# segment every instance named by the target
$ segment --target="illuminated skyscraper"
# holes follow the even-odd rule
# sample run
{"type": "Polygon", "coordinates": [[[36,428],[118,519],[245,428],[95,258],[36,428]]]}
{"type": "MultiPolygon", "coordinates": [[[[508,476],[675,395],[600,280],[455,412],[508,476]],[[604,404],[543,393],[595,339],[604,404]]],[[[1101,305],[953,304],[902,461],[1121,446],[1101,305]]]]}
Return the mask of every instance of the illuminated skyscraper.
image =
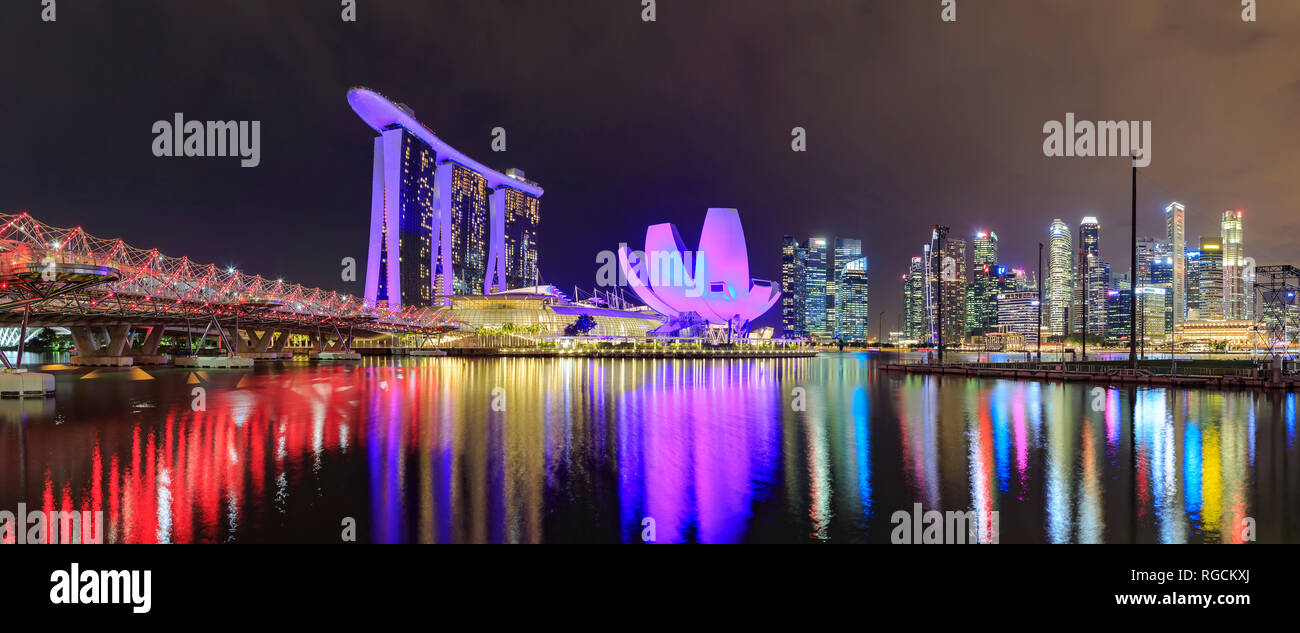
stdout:
{"type": "Polygon", "coordinates": [[[991,267],[995,267],[999,262],[998,257],[998,237],[996,233],[992,232],[981,231],[976,233],[973,245],[973,266],[977,273],[985,263],[991,267]]]}
{"type": "Polygon", "coordinates": [[[1224,318],[1230,320],[1247,319],[1245,277],[1245,262],[1243,248],[1244,231],[1243,226],[1243,212],[1239,210],[1233,211],[1223,211],[1221,222],[1221,233],[1220,238],[1223,255],[1223,272],[1224,318]]]}
{"type": "Polygon", "coordinates": [[[784,236],[782,252],[782,323],[784,336],[788,338],[804,338],[810,336],[807,328],[806,283],[807,279],[806,262],[806,251],[794,236],[784,236]]]}
{"type": "Polygon", "coordinates": [[[1197,249],[1188,249],[1185,256],[1186,286],[1186,299],[1187,309],[1186,320],[1200,320],[1202,312],[1201,273],[1200,259],[1201,251],[1197,249]]]}
{"type": "Polygon", "coordinates": [[[928,333],[930,341],[937,344],[941,340],[944,347],[959,345],[964,339],[966,314],[965,303],[968,280],[966,241],[947,237],[947,227],[937,226],[932,231],[931,241],[927,248],[927,307],[928,333]]]}
{"type": "Polygon", "coordinates": [[[489,198],[487,180],[480,174],[459,164],[450,163],[449,187],[440,191],[451,190],[450,216],[451,264],[441,258],[436,258],[435,276],[439,287],[447,287],[447,282],[442,280],[450,274],[452,291],[456,295],[484,294],[477,281],[486,279],[487,248],[486,239],[489,227],[489,198]]]}
{"type": "Polygon", "coordinates": [[[427,307],[433,303],[432,227],[436,213],[436,153],[427,143],[401,128],[385,130],[376,140],[374,182],[377,190],[373,195],[387,206],[388,196],[386,189],[391,183],[395,205],[393,214],[384,208],[372,209],[372,240],[367,283],[367,297],[378,305],[427,307]],[[373,222],[380,221],[379,244],[373,242],[373,222]],[[397,167],[390,171],[385,169],[384,160],[391,160],[397,167]],[[375,293],[369,292],[371,271],[375,279],[375,293]],[[393,261],[410,263],[406,265],[393,265],[393,261]]]}
{"type": "Polygon", "coordinates": [[[1253,321],[1257,319],[1259,307],[1259,299],[1255,290],[1257,278],[1256,272],[1251,258],[1244,255],[1244,248],[1241,268],[1242,272],[1243,304],[1244,320],[1253,321]]]}
{"type": "Polygon", "coordinates": [[[1166,242],[1173,264],[1172,294],[1170,299],[1174,326],[1180,326],[1185,320],[1187,308],[1186,295],[1186,248],[1185,225],[1185,207],[1176,201],[1167,206],[1165,210],[1166,242]]]}
{"type": "Polygon", "coordinates": [[[1016,292],[1018,283],[1017,274],[1003,265],[986,263],[974,267],[972,272],[973,278],[967,289],[966,304],[966,330],[971,337],[999,331],[999,318],[998,295],[1016,292]]]}
{"type": "Polygon", "coordinates": [[[925,278],[926,268],[922,257],[911,257],[909,272],[903,277],[904,287],[904,330],[906,338],[921,341],[926,339],[925,278]]]}
{"type": "MultiPolygon", "coordinates": [[[[493,226],[493,232],[499,231],[504,235],[502,260],[504,260],[506,287],[499,290],[539,286],[537,234],[540,221],[540,202],[538,198],[523,191],[510,187],[500,187],[492,196],[504,196],[500,203],[503,214],[493,216],[492,221],[496,223],[499,216],[503,226],[493,226]]],[[[489,279],[500,274],[500,262],[490,254],[488,267],[489,279]]],[[[515,169],[507,169],[507,176],[528,184],[523,171],[515,169]]],[[[494,200],[493,209],[498,203],[494,200]]]]}
{"type": "MultiPolygon", "coordinates": [[[[845,301],[839,299],[840,284],[848,265],[862,259],[860,240],[841,238],[831,239],[816,237],[801,242],[792,236],[784,236],[782,251],[782,324],[786,337],[810,337],[828,341],[841,333],[843,319],[847,316],[857,319],[856,314],[844,315],[840,309],[865,310],[866,288],[867,270],[864,260],[853,273],[854,294],[845,301]]],[[[858,328],[858,322],[854,320],[849,327],[858,328]]],[[[855,331],[850,340],[859,340],[855,331]]]]}
{"type": "Polygon", "coordinates": [[[1071,315],[1071,321],[1076,325],[1071,330],[1076,333],[1081,332],[1086,328],[1088,335],[1104,337],[1106,329],[1106,299],[1110,284],[1109,273],[1109,264],[1101,260],[1099,247],[1100,227],[1096,217],[1089,216],[1082,219],[1080,227],[1079,251],[1077,260],[1075,313],[1071,315]],[[1087,321],[1086,327],[1084,323],[1085,314],[1087,321]]]}
{"type": "Polygon", "coordinates": [[[503,289],[512,282],[521,284],[537,280],[537,248],[538,200],[545,192],[535,183],[523,179],[521,171],[507,175],[482,165],[449,146],[413,117],[411,110],[363,87],[348,92],[348,101],[356,113],[376,132],[372,177],[370,236],[366,274],[366,300],[375,305],[418,307],[446,303],[452,294],[479,294],[503,289]]]}
{"type": "Polygon", "coordinates": [[[805,268],[806,272],[805,293],[806,327],[813,338],[829,339],[832,335],[833,326],[828,319],[828,267],[829,261],[828,240],[824,238],[810,238],[805,249],[805,268]]]}
{"type": "Polygon", "coordinates": [[[1197,318],[1203,320],[1224,320],[1223,281],[1223,258],[1222,245],[1219,239],[1201,237],[1198,254],[1196,258],[1198,294],[1197,301],[1197,318]]]}
{"type": "Polygon", "coordinates": [[[1151,266],[1153,261],[1159,254],[1163,252],[1160,243],[1151,237],[1139,237],[1137,240],[1137,267],[1138,265],[1136,285],[1141,286],[1151,285],[1151,266]]]}
{"type": "Polygon", "coordinates": [[[1130,333],[1129,325],[1131,321],[1130,306],[1132,291],[1127,280],[1120,280],[1117,284],[1117,288],[1107,291],[1107,312],[1106,317],[1107,329],[1106,338],[1112,342],[1127,341],[1130,333]]]}
{"type": "MultiPolygon", "coordinates": [[[[840,302],[838,298],[839,282],[845,271],[846,266],[862,257],[861,240],[845,238],[834,238],[834,249],[828,264],[827,285],[828,319],[832,336],[840,336],[840,330],[841,316],[839,312],[840,302]]],[[[861,274],[865,275],[865,269],[861,274]]]]}
{"type": "MultiPolygon", "coordinates": [[[[1174,277],[1174,264],[1172,256],[1167,253],[1161,244],[1151,262],[1150,273],[1150,283],[1148,287],[1164,289],[1160,295],[1165,309],[1165,318],[1164,333],[1169,334],[1173,332],[1174,316],[1172,297],[1172,289],[1174,277]]],[[[1139,305],[1139,310],[1147,309],[1139,305]]]]}
{"type": "Polygon", "coordinates": [[[1067,320],[1068,310],[1073,298],[1073,287],[1071,231],[1063,220],[1054,218],[1050,230],[1049,257],[1049,271],[1046,285],[1047,313],[1047,323],[1051,336],[1065,336],[1068,324],[1067,320]]]}
{"type": "Polygon", "coordinates": [[[1137,307],[1139,342],[1148,350],[1152,350],[1166,347],[1169,341],[1168,321],[1171,313],[1171,305],[1167,298],[1169,291],[1163,286],[1140,286],[1135,289],[1135,294],[1139,303],[1137,307]]]}
{"type": "Polygon", "coordinates": [[[836,310],[838,321],[837,335],[841,340],[863,342],[869,338],[869,288],[868,261],[866,257],[860,257],[844,264],[837,283],[836,310]]]}
{"type": "Polygon", "coordinates": [[[1006,268],[998,265],[998,238],[996,233],[980,231],[975,234],[973,249],[972,284],[967,287],[965,328],[968,335],[974,336],[996,331],[998,322],[997,296],[1005,290],[1001,283],[1007,276],[1006,268]]]}

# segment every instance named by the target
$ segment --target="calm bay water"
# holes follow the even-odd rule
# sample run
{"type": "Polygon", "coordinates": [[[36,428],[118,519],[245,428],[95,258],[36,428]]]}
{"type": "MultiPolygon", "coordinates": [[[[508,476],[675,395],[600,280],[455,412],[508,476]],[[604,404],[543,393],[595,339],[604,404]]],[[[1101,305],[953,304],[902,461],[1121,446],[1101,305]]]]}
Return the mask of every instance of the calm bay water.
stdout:
{"type": "Polygon", "coordinates": [[[872,354],[832,353],[811,359],[763,360],[425,359],[371,358],[359,365],[280,363],[245,372],[168,370],[58,370],[58,398],[46,401],[0,401],[0,509],[102,510],[107,520],[106,540],[114,542],[339,542],[346,518],[355,520],[358,540],[372,542],[640,542],[650,517],[657,542],[888,542],[897,510],[975,511],[986,531],[996,510],[1001,542],[1238,542],[1250,518],[1260,542],[1300,542],[1300,456],[1296,444],[1296,394],[1121,388],[1097,391],[1091,385],[909,376],[878,372],[872,354]],[[193,411],[194,388],[205,388],[206,411],[193,411]]]}

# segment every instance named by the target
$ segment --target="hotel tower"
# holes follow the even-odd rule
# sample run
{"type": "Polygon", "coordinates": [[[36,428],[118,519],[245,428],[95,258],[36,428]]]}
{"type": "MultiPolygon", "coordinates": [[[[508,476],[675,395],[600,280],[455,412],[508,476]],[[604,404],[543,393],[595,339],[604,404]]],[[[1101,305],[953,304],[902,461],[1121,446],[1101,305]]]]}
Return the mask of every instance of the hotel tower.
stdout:
{"type": "Polygon", "coordinates": [[[537,229],[542,188],[514,168],[502,173],[481,164],[448,145],[413,117],[412,110],[366,88],[354,88],[347,93],[350,106],[376,133],[373,164],[370,233],[365,292],[370,304],[391,307],[445,305],[451,296],[483,294],[538,285],[537,229]]]}

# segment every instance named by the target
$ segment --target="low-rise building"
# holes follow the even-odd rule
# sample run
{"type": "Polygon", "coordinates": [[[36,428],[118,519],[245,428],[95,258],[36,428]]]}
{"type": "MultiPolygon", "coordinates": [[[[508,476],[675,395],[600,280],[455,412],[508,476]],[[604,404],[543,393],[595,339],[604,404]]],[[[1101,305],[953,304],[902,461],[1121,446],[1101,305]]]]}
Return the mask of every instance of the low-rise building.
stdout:
{"type": "Polygon", "coordinates": [[[1174,333],[1174,342],[1177,347],[1182,348],[1200,347],[1213,348],[1224,346],[1228,349],[1247,349],[1257,345],[1268,345],[1267,333],[1260,331],[1254,321],[1244,320],[1189,320],[1176,327],[1174,333]]]}
{"type": "Polygon", "coordinates": [[[596,325],[584,335],[596,337],[644,337],[663,324],[663,317],[646,308],[635,310],[622,310],[570,301],[554,286],[536,286],[486,295],[458,296],[452,298],[449,316],[459,325],[459,335],[469,335],[484,329],[524,336],[564,336],[566,328],[585,316],[591,317],[596,325]]]}

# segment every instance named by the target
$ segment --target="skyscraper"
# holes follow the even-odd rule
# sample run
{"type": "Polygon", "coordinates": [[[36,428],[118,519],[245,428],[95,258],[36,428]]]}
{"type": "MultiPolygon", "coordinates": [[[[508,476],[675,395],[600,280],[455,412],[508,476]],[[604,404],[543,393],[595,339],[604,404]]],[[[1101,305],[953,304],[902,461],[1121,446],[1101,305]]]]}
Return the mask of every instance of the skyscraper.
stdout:
{"type": "Polygon", "coordinates": [[[794,236],[783,236],[782,259],[782,317],[783,335],[788,338],[804,338],[809,336],[806,325],[807,321],[806,294],[806,251],[794,236]]]}
{"type": "Polygon", "coordinates": [[[1095,258],[1089,270],[1089,280],[1088,333],[1093,336],[1102,337],[1106,336],[1107,312],[1107,300],[1108,292],[1111,286],[1111,266],[1109,262],[1100,261],[1095,258]]]}
{"type": "Polygon", "coordinates": [[[861,257],[845,263],[838,280],[836,299],[836,312],[838,319],[838,337],[845,341],[865,342],[869,337],[869,292],[868,261],[866,257],[861,257]]]}
{"type": "Polygon", "coordinates": [[[1244,234],[1243,223],[1243,211],[1223,211],[1221,222],[1221,231],[1220,238],[1223,255],[1223,272],[1224,318],[1230,320],[1247,319],[1245,287],[1245,263],[1243,249],[1244,234]]]}
{"type": "Polygon", "coordinates": [[[479,294],[507,288],[513,268],[516,284],[537,279],[536,233],[541,186],[524,179],[517,169],[510,176],[486,167],[446,144],[412,116],[411,110],[363,87],[348,91],[349,105],[376,133],[373,158],[370,236],[366,273],[366,300],[393,308],[444,304],[452,294],[479,294]]]}
{"type": "Polygon", "coordinates": [[[960,345],[966,338],[965,315],[966,288],[969,284],[969,277],[967,257],[967,241],[962,239],[950,239],[943,240],[943,246],[941,251],[943,266],[947,267],[949,261],[955,262],[955,275],[949,275],[943,268],[940,283],[944,294],[943,301],[945,307],[943,322],[944,327],[943,338],[945,345],[960,345]]]}
{"type": "Polygon", "coordinates": [[[996,233],[981,231],[976,233],[973,248],[973,267],[978,271],[982,266],[986,264],[994,268],[998,263],[998,237],[996,233]]]}
{"type": "Polygon", "coordinates": [[[489,227],[489,197],[487,181],[482,175],[456,163],[449,163],[447,183],[439,182],[442,191],[451,190],[450,224],[451,263],[442,258],[435,258],[436,266],[435,274],[441,287],[451,286],[454,294],[459,295],[482,294],[475,280],[486,279],[487,249],[485,242],[489,227]]]}
{"type": "MultiPolygon", "coordinates": [[[[866,310],[865,304],[859,304],[866,299],[867,265],[861,254],[861,241],[857,239],[812,237],[802,243],[792,236],[784,236],[782,250],[782,324],[786,337],[807,337],[828,340],[840,335],[844,318],[858,319],[856,313],[842,313],[841,308],[853,311],[866,310]],[[857,267],[852,273],[853,294],[845,300],[839,300],[840,287],[849,264],[856,263],[857,267]]],[[[851,327],[856,328],[861,324],[853,320],[851,327]]],[[[855,333],[851,340],[859,340],[855,333]]]]}
{"type": "Polygon", "coordinates": [[[1185,321],[1200,320],[1203,312],[1201,273],[1202,269],[1200,262],[1201,251],[1197,249],[1187,249],[1186,254],[1186,297],[1187,311],[1185,321]]]}
{"type": "Polygon", "coordinates": [[[1119,281],[1119,287],[1107,291],[1107,300],[1106,319],[1107,327],[1106,338],[1111,341],[1127,341],[1130,333],[1130,324],[1131,320],[1130,305],[1132,291],[1127,281],[1119,281]]]}
{"type": "Polygon", "coordinates": [[[1241,268],[1242,272],[1243,304],[1243,315],[1246,320],[1253,321],[1257,319],[1259,307],[1255,289],[1257,278],[1256,272],[1250,257],[1244,255],[1244,248],[1241,268]]]}
{"type": "Polygon", "coordinates": [[[831,324],[832,336],[840,336],[840,330],[841,316],[838,311],[839,301],[837,296],[840,278],[844,275],[846,266],[862,257],[861,240],[836,237],[834,241],[834,249],[828,265],[828,294],[827,298],[828,306],[828,318],[831,324]]]}
{"type": "Polygon", "coordinates": [[[1171,312],[1168,297],[1168,291],[1165,287],[1153,286],[1139,286],[1134,291],[1138,301],[1137,312],[1138,322],[1137,326],[1139,340],[1146,349],[1157,349],[1166,345],[1169,339],[1168,322],[1171,312]]]}
{"type": "Polygon", "coordinates": [[[1050,229],[1049,258],[1049,271],[1046,285],[1047,311],[1047,324],[1051,336],[1062,336],[1066,334],[1068,309],[1072,301],[1073,287],[1071,232],[1065,222],[1059,218],[1053,220],[1050,229]]]}
{"type": "Polygon", "coordinates": [[[922,341],[926,339],[926,322],[925,281],[926,267],[922,257],[911,257],[908,273],[903,277],[904,289],[904,331],[907,338],[922,341]]]}
{"type": "Polygon", "coordinates": [[[1180,326],[1184,322],[1187,310],[1186,295],[1186,248],[1185,225],[1185,207],[1177,202],[1173,202],[1165,208],[1166,242],[1173,265],[1172,293],[1170,297],[1174,327],[1180,326]]]}
{"type": "Polygon", "coordinates": [[[1219,239],[1201,237],[1199,245],[1199,254],[1197,258],[1198,302],[1198,318],[1204,320],[1221,320],[1225,318],[1223,296],[1224,288],[1222,243],[1219,239]]]}
{"type": "MultiPolygon", "coordinates": [[[[1162,333],[1169,334],[1173,332],[1174,318],[1174,309],[1172,299],[1172,289],[1174,277],[1174,265],[1173,258],[1161,248],[1151,262],[1149,288],[1162,289],[1161,293],[1150,293],[1146,296],[1138,299],[1145,301],[1152,301],[1154,297],[1163,302],[1165,317],[1162,333]]],[[[1139,305],[1139,310],[1155,309],[1147,304],[1139,305]]],[[[1150,341],[1150,336],[1154,335],[1156,330],[1149,330],[1147,334],[1150,341]]],[[[1143,327],[1152,327],[1150,323],[1143,327]]]]}
{"type": "Polygon", "coordinates": [[[1000,282],[1006,278],[1006,269],[998,266],[998,238],[996,233],[981,231],[976,233],[973,245],[973,280],[967,289],[965,333],[974,336],[997,330],[998,317],[997,296],[1005,290],[1000,282]]]}
{"type": "Polygon", "coordinates": [[[1073,331],[1081,333],[1086,330],[1087,334],[1098,337],[1104,337],[1106,329],[1106,299],[1110,284],[1108,263],[1101,261],[1099,248],[1100,228],[1097,217],[1089,216],[1082,219],[1080,227],[1077,280],[1076,287],[1078,300],[1076,304],[1077,314],[1071,315],[1071,319],[1077,326],[1073,331]],[[1086,315],[1087,324],[1083,323],[1086,315]]]}
{"type": "Polygon", "coordinates": [[[1020,290],[1017,275],[1002,265],[985,263],[973,268],[973,279],[967,288],[966,305],[966,330],[969,335],[976,336],[998,331],[1000,322],[998,300],[1000,294],[1016,292],[1020,290]]]}
{"type": "MultiPolygon", "coordinates": [[[[500,261],[490,254],[488,268],[489,278],[500,274],[500,264],[504,263],[506,287],[498,289],[531,287],[539,284],[537,235],[540,218],[540,202],[538,198],[527,193],[510,187],[500,187],[492,196],[504,196],[499,205],[503,214],[493,214],[493,231],[500,231],[504,236],[503,244],[504,250],[500,261]],[[497,221],[503,224],[499,227],[495,225],[497,221]]],[[[530,183],[521,169],[507,169],[508,176],[522,182],[530,183]]],[[[492,208],[496,210],[498,203],[494,198],[492,208]]]]}
{"type": "Polygon", "coordinates": [[[1151,264],[1162,250],[1158,241],[1151,237],[1144,236],[1137,238],[1137,266],[1135,286],[1150,286],[1151,264]]]}
{"type": "Polygon", "coordinates": [[[931,241],[927,248],[927,315],[930,340],[937,345],[940,341],[945,347],[959,345],[964,338],[966,313],[965,306],[967,278],[966,240],[947,238],[947,227],[935,226],[932,231],[931,241]]]}
{"type": "Polygon", "coordinates": [[[816,338],[827,339],[832,336],[833,325],[828,322],[827,296],[829,291],[827,281],[829,258],[827,238],[809,238],[805,250],[805,268],[806,272],[805,293],[806,326],[810,336],[816,338]]]}

